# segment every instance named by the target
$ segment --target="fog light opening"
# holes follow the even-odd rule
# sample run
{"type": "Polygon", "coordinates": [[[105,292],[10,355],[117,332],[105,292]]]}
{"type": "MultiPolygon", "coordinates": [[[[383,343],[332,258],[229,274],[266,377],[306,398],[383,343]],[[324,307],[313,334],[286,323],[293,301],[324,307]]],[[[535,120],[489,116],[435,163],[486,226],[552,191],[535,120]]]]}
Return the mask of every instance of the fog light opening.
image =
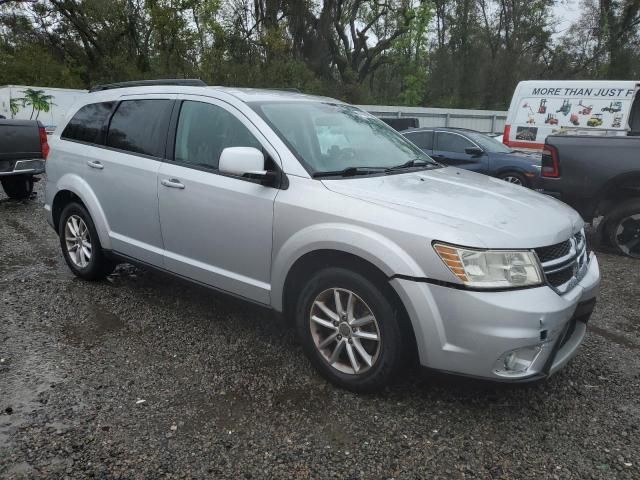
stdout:
{"type": "Polygon", "coordinates": [[[535,345],[514,350],[504,353],[497,361],[493,372],[501,376],[524,376],[529,374],[529,370],[536,360],[542,350],[542,345],[535,345]]]}

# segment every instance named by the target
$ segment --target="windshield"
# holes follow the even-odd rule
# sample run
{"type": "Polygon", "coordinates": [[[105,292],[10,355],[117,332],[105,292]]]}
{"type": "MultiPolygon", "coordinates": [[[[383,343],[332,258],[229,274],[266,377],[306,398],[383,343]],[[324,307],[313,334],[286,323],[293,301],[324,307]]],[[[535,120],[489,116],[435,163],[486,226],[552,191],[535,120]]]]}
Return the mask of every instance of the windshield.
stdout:
{"type": "Polygon", "coordinates": [[[469,138],[477,144],[484,150],[487,152],[496,153],[509,153],[513,151],[505,145],[490,137],[481,133],[477,132],[464,132],[469,138]]]}
{"type": "Polygon", "coordinates": [[[436,165],[429,157],[386,124],[369,114],[349,105],[314,102],[262,102],[252,104],[252,108],[271,125],[279,136],[293,151],[311,174],[340,171],[347,169],[384,169],[402,165],[409,169],[425,162],[430,166],[436,165]]]}

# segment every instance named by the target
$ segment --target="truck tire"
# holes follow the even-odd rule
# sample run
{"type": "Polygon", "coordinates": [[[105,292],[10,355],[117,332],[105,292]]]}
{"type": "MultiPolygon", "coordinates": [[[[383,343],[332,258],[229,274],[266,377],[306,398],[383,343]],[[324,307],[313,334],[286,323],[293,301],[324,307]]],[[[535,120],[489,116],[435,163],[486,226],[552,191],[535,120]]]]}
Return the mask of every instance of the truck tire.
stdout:
{"type": "Polygon", "coordinates": [[[336,385],[355,392],[372,392],[380,390],[399,377],[407,363],[405,353],[409,350],[401,324],[400,313],[387,289],[352,269],[332,267],[318,271],[306,282],[297,300],[295,318],[298,337],[307,356],[321,375],[336,385]]]}
{"type": "Polygon", "coordinates": [[[620,254],[636,258],[640,258],[640,198],[628,200],[615,206],[606,217],[606,234],[611,246],[620,254]]]}
{"type": "Polygon", "coordinates": [[[14,199],[26,199],[30,197],[33,191],[33,186],[34,184],[33,177],[28,175],[16,175],[2,178],[0,181],[5,192],[8,197],[14,199]]]}
{"type": "Polygon", "coordinates": [[[67,265],[76,276],[86,280],[100,280],[112,273],[117,264],[106,256],[101,246],[98,235],[90,215],[83,205],[76,203],[70,203],[64,209],[61,214],[58,228],[60,245],[67,265]]]}

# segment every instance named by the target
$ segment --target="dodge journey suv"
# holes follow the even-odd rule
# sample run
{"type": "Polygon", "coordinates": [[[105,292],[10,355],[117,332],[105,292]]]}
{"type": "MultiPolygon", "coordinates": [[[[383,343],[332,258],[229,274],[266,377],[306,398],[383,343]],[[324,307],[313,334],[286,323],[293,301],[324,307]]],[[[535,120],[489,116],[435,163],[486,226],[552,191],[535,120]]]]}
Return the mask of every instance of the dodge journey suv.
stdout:
{"type": "Polygon", "coordinates": [[[559,201],[491,177],[439,164],[382,122],[359,109],[336,100],[283,91],[209,87],[197,81],[160,81],[108,85],[94,88],[53,135],[47,165],[46,210],[69,268],[86,281],[105,278],[120,261],[152,267],[267,307],[289,318],[311,363],[330,381],[357,392],[382,388],[415,362],[431,369],[502,381],[526,381],[544,378],[560,369],[574,356],[584,336],[599,286],[598,262],[588,247],[580,215],[559,201]]]}

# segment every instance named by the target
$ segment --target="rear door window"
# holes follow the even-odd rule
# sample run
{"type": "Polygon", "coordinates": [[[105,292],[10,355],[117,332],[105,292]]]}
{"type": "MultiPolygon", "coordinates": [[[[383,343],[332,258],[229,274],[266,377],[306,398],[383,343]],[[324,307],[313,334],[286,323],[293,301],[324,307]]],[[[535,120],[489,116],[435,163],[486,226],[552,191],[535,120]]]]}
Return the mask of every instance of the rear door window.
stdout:
{"type": "Polygon", "coordinates": [[[62,133],[61,137],[65,139],[95,144],[103,144],[103,129],[111,112],[115,102],[104,102],[85,105],[76,113],[67,125],[62,133]]]}
{"type": "Polygon", "coordinates": [[[405,137],[413,143],[420,148],[424,150],[433,150],[433,131],[425,131],[423,132],[418,132],[406,133],[405,137]]]}
{"type": "Polygon", "coordinates": [[[173,100],[163,99],[143,99],[141,100],[125,100],[120,103],[111,120],[107,137],[107,146],[134,153],[158,157],[163,157],[169,121],[173,100]]]}

